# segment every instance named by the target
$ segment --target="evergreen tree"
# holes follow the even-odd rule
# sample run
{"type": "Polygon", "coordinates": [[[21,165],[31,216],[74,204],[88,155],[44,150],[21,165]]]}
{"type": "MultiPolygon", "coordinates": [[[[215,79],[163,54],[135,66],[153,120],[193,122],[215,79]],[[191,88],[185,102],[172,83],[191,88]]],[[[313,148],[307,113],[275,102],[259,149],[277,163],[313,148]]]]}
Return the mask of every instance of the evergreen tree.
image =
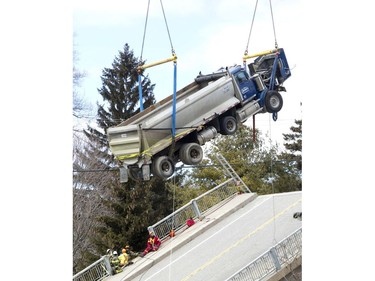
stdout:
{"type": "Polygon", "coordinates": [[[291,161],[295,161],[295,166],[297,170],[301,172],[302,170],[302,120],[295,120],[295,122],[296,126],[289,127],[291,128],[289,129],[293,132],[288,134],[283,134],[284,141],[287,141],[284,145],[288,152],[288,157],[291,161]]]}
{"type": "Polygon", "coordinates": [[[291,133],[283,134],[284,141],[286,141],[284,145],[286,149],[279,157],[279,161],[276,166],[276,169],[279,170],[281,176],[274,183],[277,189],[283,190],[283,192],[290,191],[297,191],[302,190],[302,120],[295,120],[296,126],[290,127],[291,133]]]}
{"type": "Polygon", "coordinates": [[[286,155],[293,156],[285,153],[279,153],[278,145],[267,145],[263,136],[257,130],[255,142],[253,140],[253,129],[241,124],[235,134],[231,136],[224,136],[220,135],[211,141],[210,145],[206,147],[205,152],[207,158],[196,168],[189,174],[190,178],[187,185],[201,191],[200,193],[212,188],[221,183],[226,179],[223,173],[223,169],[215,157],[215,153],[221,153],[253,193],[266,194],[284,192],[299,190],[300,179],[295,173],[291,173],[290,169],[292,162],[285,160],[286,155]]]}
{"type": "Polygon", "coordinates": [[[268,175],[269,169],[267,161],[267,157],[269,157],[270,152],[266,147],[259,131],[256,131],[256,139],[254,143],[253,138],[253,129],[250,128],[243,124],[240,124],[237,131],[234,135],[224,136],[220,135],[213,140],[205,149],[205,153],[208,158],[201,163],[209,167],[199,167],[193,170],[190,174],[191,178],[188,182],[190,186],[195,186],[207,190],[212,188],[221,183],[226,179],[223,173],[223,168],[217,160],[215,156],[216,153],[221,153],[235,170],[236,172],[253,192],[257,192],[262,194],[270,192],[270,186],[265,179],[268,175]]]}
{"type": "MultiPolygon", "coordinates": [[[[134,115],[140,111],[139,104],[138,79],[137,66],[144,63],[136,58],[126,43],[124,48],[114,60],[111,68],[104,68],[101,78],[102,86],[98,91],[103,99],[103,104],[98,103],[97,122],[96,126],[89,126],[85,131],[87,141],[83,148],[76,152],[75,169],[97,171],[104,172],[83,173],[86,175],[80,177],[80,187],[85,188],[97,196],[90,195],[90,198],[100,198],[96,203],[104,206],[100,214],[94,213],[91,219],[101,223],[90,232],[90,240],[93,244],[89,249],[81,249],[82,260],[76,271],[93,262],[109,248],[119,250],[127,244],[132,245],[136,251],[144,248],[147,237],[147,226],[151,225],[170,213],[172,206],[168,189],[162,180],[153,179],[148,182],[134,182],[120,183],[118,170],[113,168],[118,166],[109,149],[106,133],[107,128],[118,124],[134,115]]],[[[142,82],[144,109],[155,103],[153,92],[154,86],[146,76],[142,82]]],[[[81,202],[77,200],[74,204],[81,202]]]]}

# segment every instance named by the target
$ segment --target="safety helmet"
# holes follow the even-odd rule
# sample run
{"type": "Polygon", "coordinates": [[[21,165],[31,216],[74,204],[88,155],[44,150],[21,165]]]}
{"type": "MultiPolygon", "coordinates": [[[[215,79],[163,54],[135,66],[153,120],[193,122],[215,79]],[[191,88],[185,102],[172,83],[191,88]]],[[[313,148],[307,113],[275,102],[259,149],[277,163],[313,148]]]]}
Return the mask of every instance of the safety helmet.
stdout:
{"type": "Polygon", "coordinates": [[[125,249],[129,249],[130,247],[131,246],[127,245],[126,244],[125,249]]]}
{"type": "Polygon", "coordinates": [[[122,249],[122,253],[126,253],[126,249],[122,249]]]}
{"type": "Polygon", "coordinates": [[[114,250],[113,255],[118,255],[117,251],[115,251],[114,250]]]}
{"type": "Polygon", "coordinates": [[[110,254],[111,250],[109,249],[107,249],[106,253],[109,254],[110,254]]]}

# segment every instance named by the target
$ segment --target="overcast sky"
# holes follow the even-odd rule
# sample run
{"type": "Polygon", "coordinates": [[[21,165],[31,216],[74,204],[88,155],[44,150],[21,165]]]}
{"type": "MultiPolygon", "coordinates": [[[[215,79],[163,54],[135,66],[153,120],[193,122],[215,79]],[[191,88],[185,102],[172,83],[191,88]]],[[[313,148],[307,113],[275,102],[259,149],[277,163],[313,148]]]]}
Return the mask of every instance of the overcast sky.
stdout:
{"type": "MultiPolygon", "coordinates": [[[[204,73],[211,73],[222,67],[238,64],[242,64],[242,57],[246,49],[256,1],[238,0],[201,1],[201,0],[184,1],[166,0],[162,1],[171,39],[170,42],[160,2],[155,0],[150,3],[149,13],[142,57],[148,63],[168,58],[172,55],[171,42],[177,56],[177,90],[182,88],[193,81],[200,71],[204,73]]],[[[120,1],[116,0],[102,1],[93,1],[79,0],[74,2],[73,26],[75,35],[74,40],[79,59],[77,67],[88,74],[83,81],[80,91],[90,102],[103,101],[97,90],[102,86],[100,76],[104,67],[111,67],[114,58],[127,42],[137,58],[141,56],[148,1],[120,1]]],[[[299,48],[300,44],[296,35],[300,33],[301,13],[301,1],[297,0],[274,1],[272,8],[278,46],[284,48],[292,71],[292,77],[283,84],[288,92],[282,93],[284,100],[284,107],[279,113],[277,122],[273,121],[270,114],[257,114],[256,119],[256,127],[269,134],[273,140],[282,144],[282,133],[288,133],[290,126],[294,125],[294,119],[302,119],[302,92],[303,84],[299,82],[299,61],[304,52],[299,48]]],[[[259,1],[248,47],[249,55],[276,47],[269,1],[259,1]]],[[[171,62],[145,70],[152,82],[156,84],[155,95],[157,102],[173,93],[173,66],[171,62]]],[[[246,123],[252,125],[252,117],[246,123]]]]}

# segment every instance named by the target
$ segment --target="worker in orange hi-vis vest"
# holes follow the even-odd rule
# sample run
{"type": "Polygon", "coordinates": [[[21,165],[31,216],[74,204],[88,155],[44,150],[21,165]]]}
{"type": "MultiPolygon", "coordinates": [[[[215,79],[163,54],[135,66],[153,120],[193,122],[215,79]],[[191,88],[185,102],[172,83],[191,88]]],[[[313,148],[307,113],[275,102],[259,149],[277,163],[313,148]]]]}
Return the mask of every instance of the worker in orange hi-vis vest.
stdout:
{"type": "Polygon", "coordinates": [[[156,236],[154,232],[150,231],[149,233],[149,237],[147,241],[147,246],[145,250],[139,255],[142,257],[144,257],[148,252],[153,251],[157,251],[159,248],[161,244],[161,242],[157,236],[156,236]]]}

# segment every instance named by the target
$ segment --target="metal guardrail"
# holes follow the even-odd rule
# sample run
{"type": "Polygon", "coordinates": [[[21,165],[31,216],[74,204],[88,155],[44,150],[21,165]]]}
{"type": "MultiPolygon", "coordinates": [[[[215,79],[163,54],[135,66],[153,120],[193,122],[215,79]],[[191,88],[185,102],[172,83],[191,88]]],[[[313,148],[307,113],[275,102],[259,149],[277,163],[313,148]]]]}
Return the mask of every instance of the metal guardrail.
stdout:
{"type": "Polygon", "coordinates": [[[108,256],[103,256],[97,261],[75,275],[73,277],[73,281],[99,281],[111,275],[112,275],[112,269],[110,265],[109,258],[108,256]]]}
{"type": "Polygon", "coordinates": [[[183,228],[186,224],[186,220],[189,218],[198,219],[202,218],[203,215],[215,210],[221,206],[229,200],[239,192],[239,188],[236,184],[235,179],[231,178],[221,184],[192,200],[187,204],[182,207],[163,219],[153,225],[148,227],[148,231],[152,231],[160,238],[158,239],[164,240],[168,237],[171,230],[177,231],[183,228]]]}
{"type": "Polygon", "coordinates": [[[296,231],[256,259],[243,268],[238,271],[225,281],[240,281],[244,280],[249,281],[255,281],[266,280],[272,275],[278,271],[282,268],[289,264],[294,260],[302,255],[302,227],[296,231]]]}
{"type": "MultiPolygon", "coordinates": [[[[219,185],[194,199],[173,213],[153,225],[148,227],[149,232],[151,229],[161,240],[165,240],[169,235],[169,233],[172,228],[176,231],[182,228],[186,225],[186,220],[191,217],[194,219],[201,218],[206,214],[217,209],[237,194],[240,187],[242,192],[243,190],[242,186],[236,185],[236,178],[232,178],[219,185]]],[[[112,275],[112,270],[107,256],[103,256],[102,258],[80,272],[73,276],[73,281],[97,281],[102,280],[106,277],[112,275]]]]}

